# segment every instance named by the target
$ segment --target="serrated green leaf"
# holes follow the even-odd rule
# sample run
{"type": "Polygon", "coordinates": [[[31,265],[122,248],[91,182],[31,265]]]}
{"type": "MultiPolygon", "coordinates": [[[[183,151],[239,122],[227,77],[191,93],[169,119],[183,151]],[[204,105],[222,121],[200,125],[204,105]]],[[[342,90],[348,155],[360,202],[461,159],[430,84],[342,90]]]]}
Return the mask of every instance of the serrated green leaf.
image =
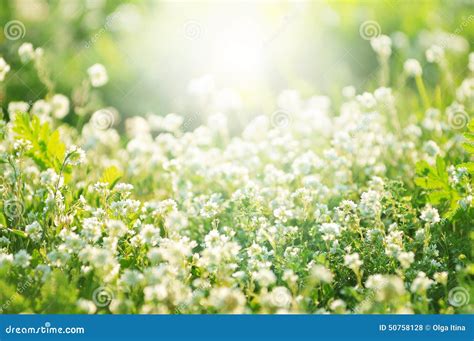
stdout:
{"type": "Polygon", "coordinates": [[[459,168],[463,168],[467,169],[468,172],[472,174],[473,172],[474,174],[474,162],[465,162],[467,163],[462,163],[456,166],[459,168]]]}
{"type": "Polygon", "coordinates": [[[470,142],[474,142],[474,133],[465,133],[463,134],[466,139],[470,142]]]}
{"type": "Polygon", "coordinates": [[[425,175],[429,172],[433,170],[433,168],[424,160],[422,160],[417,163],[415,167],[416,169],[416,173],[420,175],[425,175]]]}
{"type": "Polygon", "coordinates": [[[32,147],[27,153],[42,170],[49,168],[54,168],[58,173],[64,158],[65,150],[65,144],[60,140],[59,131],[51,131],[48,123],[41,123],[39,118],[35,116],[30,117],[26,112],[22,114],[17,114],[15,120],[13,130],[15,133],[17,139],[23,139],[31,143],[32,147]]]}
{"type": "Polygon", "coordinates": [[[467,127],[469,131],[474,132],[474,120],[471,120],[467,126],[467,127]]]}
{"type": "Polygon", "coordinates": [[[467,152],[471,154],[474,154],[474,144],[468,143],[463,143],[462,145],[463,147],[466,151],[467,152]]]}

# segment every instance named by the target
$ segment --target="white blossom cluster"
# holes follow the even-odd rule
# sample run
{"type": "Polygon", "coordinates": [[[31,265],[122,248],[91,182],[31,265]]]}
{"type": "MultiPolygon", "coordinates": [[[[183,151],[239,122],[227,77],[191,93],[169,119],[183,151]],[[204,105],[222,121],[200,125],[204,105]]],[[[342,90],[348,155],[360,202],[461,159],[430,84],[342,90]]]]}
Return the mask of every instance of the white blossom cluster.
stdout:
{"type": "MultiPolygon", "coordinates": [[[[426,312],[433,296],[446,300],[448,280],[455,280],[454,263],[457,270],[465,266],[459,253],[448,257],[438,241],[445,232],[446,225],[435,205],[414,202],[403,190],[413,186],[416,162],[424,159],[433,166],[437,155],[460,152],[457,136],[441,139],[441,135],[450,131],[446,116],[437,109],[429,107],[419,119],[401,114],[395,91],[385,86],[359,94],[352,86],[344,89],[344,102],[338,107],[326,96],[303,98],[296,90],[285,90],[277,100],[279,110],[287,116],[284,125],[269,114],[254,117],[239,134],[231,134],[226,114],[219,113],[209,116],[208,121],[191,131],[182,128],[187,119],[176,114],[138,116],[125,119],[126,138],[111,125],[97,124],[103,119],[116,120],[111,110],[95,113],[79,132],[59,122],[70,111],[68,98],[59,94],[34,103],[12,102],[8,105],[9,122],[3,121],[0,151],[5,162],[0,165],[4,219],[0,223],[0,275],[7,278],[12,273],[32,280],[39,289],[51,282],[57,272],[65,273],[77,287],[74,306],[79,312],[146,313],[321,313],[380,312],[403,313],[426,312]],[[59,127],[62,139],[68,146],[61,166],[71,168],[69,173],[39,164],[27,153],[37,147],[17,138],[14,127],[16,113],[26,112],[59,127]],[[104,306],[92,293],[96,287],[107,288],[111,300],[104,306]],[[106,172],[111,167],[121,174],[111,181],[106,172]],[[14,212],[11,203],[13,194],[18,206],[14,212]]],[[[101,87],[108,82],[104,66],[97,64],[88,69],[91,87],[101,87]]],[[[373,48],[387,59],[391,53],[390,38],[383,36],[372,42],[373,48]]],[[[454,187],[464,183],[465,169],[452,167],[447,181],[454,187]]],[[[407,60],[403,68],[409,76],[421,77],[423,73],[419,61],[407,60]]],[[[427,59],[435,64],[444,60],[443,49],[433,45],[427,52],[427,59]]],[[[20,54],[24,62],[36,58],[33,47],[21,46],[20,54]]],[[[472,86],[461,85],[463,98],[458,98],[460,106],[472,97],[472,86]]],[[[472,207],[472,189],[465,187],[466,197],[471,195],[465,204],[472,207]]],[[[0,58],[0,78],[9,70],[0,58]]],[[[195,82],[191,87],[198,92],[200,84],[195,82]]]]}

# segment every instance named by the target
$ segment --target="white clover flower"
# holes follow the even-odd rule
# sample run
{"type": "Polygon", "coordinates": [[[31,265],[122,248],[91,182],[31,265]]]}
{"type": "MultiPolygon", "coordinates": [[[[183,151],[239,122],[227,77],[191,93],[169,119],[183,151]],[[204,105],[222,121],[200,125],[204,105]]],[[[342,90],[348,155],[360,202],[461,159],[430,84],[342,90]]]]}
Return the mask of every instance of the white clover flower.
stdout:
{"type": "Polygon", "coordinates": [[[355,272],[358,272],[360,268],[363,263],[360,259],[360,255],[358,253],[354,253],[352,254],[348,254],[344,256],[344,265],[346,266],[355,272]]]}
{"type": "Polygon", "coordinates": [[[27,102],[19,101],[17,102],[10,102],[8,105],[8,111],[11,122],[15,120],[15,115],[19,113],[27,113],[29,109],[29,105],[27,102]]]}
{"type": "Polygon", "coordinates": [[[427,50],[426,51],[426,58],[428,62],[433,63],[441,63],[444,57],[444,49],[441,47],[437,45],[433,45],[427,50]]]}
{"type": "Polygon", "coordinates": [[[171,113],[166,115],[163,119],[161,123],[161,128],[166,131],[173,132],[178,132],[183,123],[183,117],[173,113],[171,113]]]}
{"type": "Polygon", "coordinates": [[[150,286],[145,287],[144,290],[145,301],[147,302],[156,301],[162,301],[166,299],[168,295],[168,290],[165,285],[159,284],[158,285],[150,286]]]}
{"type": "Polygon", "coordinates": [[[356,96],[357,101],[365,108],[367,109],[371,109],[374,108],[377,103],[375,98],[374,95],[368,92],[365,92],[361,95],[356,96]]]}
{"type": "Polygon", "coordinates": [[[152,225],[151,224],[147,224],[142,227],[142,228],[140,232],[140,236],[141,238],[145,243],[153,246],[157,244],[161,237],[160,236],[160,230],[152,225]]]}
{"type": "Polygon", "coordinates": [[[330,309],[336,313],[344,313],[346,310],[346,304],[343,300],[339,299],[337,299],[330,303],[330,309]]]}
{"type": "Polygon", "coordinates": [[[362,193],[361,198],[359,205],[359,209],[362,215],[369,217],[374,217],[380,213],[382,207],[380,202],[381,196],[379,192],[373,190],[369,190],[369,191],[362,193]]]}
{"type": "Polygon", "coordinates": [[[423,241],[425,236],[425,230],[423,229],[418,229],[415,233],[415,239],[418,241],[423,241]]]}
{"type": "Polygon", "coordinates": [[[33,241],[40,241],[42,236],[42,228],[40,224],[36,221],[30,224],[25,227],[25,231],[28,235],[33,241]]]}
{"type": "Polygon", "coordinates": [[[35,269],[37,273],[39,273],[41,276],[41,281],[44,282],[47,280],[51,272],[51,267],[45,264],[38,264],[35,269]]]}
{"type": "Polygon", "coordinates": [[[69,112],[69,108],[70,104],[69,99],[65,96],[61,94],[55,94],[52,98],[50,104],[51,102],[52,114],[54,118],[60,119],[64,118],[69,112]]]}
{"type": "Polygon", "coordinates": [[[126,226],[122,221],[118,220],[107,220],[106,223],[106,227],[108,232],[110,236],[118,237],[119,238],[123,236],[127,233],[127,229],[128,230],[126,226]]]}
{"type": "Polygon", "coordinates": [[[54,250],[50,251],[47,255],[47,259],[50,261],[50,265],[54,266],[59,267],[65,266],[71,257],[71,256],[66,250],[62,249],[56,249],[58,250],[54,250]]]}
{"type": "Polygon", "coordinates": [[[25,64],[34,59],[35,57],[35,52],[32,44],[27,42],[21,45],[18,50],[18,53],[20,57],[21,62],[25,64]]]}
{"type": "Polygon", "coordinates": [[[322,265],[316,264],[311,267],[310,272],[311,278],[318,282],[328,283],[332,283],[333,279],[334,276],[331,271],[324,266],[322,265]]]}
{"type": "Polygon", "coordinates": [[[270,294],[270,301],[273,306],[286,309],[290,307],[292,301],[292,297],[290,292],[287,288],[282,286],[274,287],[270,294]]]}
{"type": "Polygon", "coordinates": [[[414,261],[415,254],[413,252],[409,251],[410,252],[401,252],[399,253],[397,258],[401,265],[404,269],[408,269],[414,261]]]}
{"type": "Polygon", "coordinates": [[[420,271],[417,276],[412,283],[410,290],[414,293],[422,294],[426,292],[432,285],[434,281],[428,278],[424,272],[420,271]]]}
{"type": "Polygon", "coordinates": [[[96,304],[92,301],[81,298],[77,301],[77,305],[80,310],[87,314],[95,314],[97,310],[97,308],[96,304]]]}
{"type": "Polygon", "coordinates": [[[463,102],[468,100],[474,98],[474,78],[468,78],[464,80],[463,81],[456,91],[456,97],[459,101],[463,102]]]}
{"type": "Polygon", "coordinates": [[[134,188],[135,187],[131,184],[125,183],[117,183],[114,188],[117,192],[126,193],[127,193],[131,192],[134,188]]]}
{"type": "Polygon", "coordinates": [[[132,287],[139,285],[144,279],[144,275],[140,272],[136,270],[134,270],[126,269],[120,279],[120,283],[121,282],[127,286],[132,287]]]}
{"type": "Polygon", "coordinates": [[[440,222],[440,217],[437,209],[432,207],[430,204],[427,204],[423,210],[422,210],[420,218],[424,221],[432,225],[437,223],[440,222]]]}
{"type": "Polygon", "coordinates": [[[10,70],[10,65],[7,64],[5,60],[1,57],[0,58],[0,82],[4,80],[6,75],[10,70]]]}
{"type": "Polygon", "coordinates": [[[14,258],[12,254],[0,253],[0,269],[5,266],[13,263],[14,259],[14,258]]]}
{"type": "Polygon", "coordinates": [[[51,106],[47,101],[43,100],[37,100],[33,105],[31,109],[31,113],[40,117],[41,118],[46,118],[51,112],[51,106]]]}
{"type": "Polygon", "coordinates": [[[107,83],[108,81],[108,77],[107,72],[105,68],[102,64],[94,64],[87,70],[91,84],[94,87],[101,87],[107,83]]]}
{"type": "Polygon", "coordinates": [[[428,130],[432,130],[441,131],[442,127],[441,128],[440,117],[440,111],[437,109],[433,108],[429,108],[425,113],[425,115],[424,119],[422,123],[423,128],[427,129],[428,130]]]}
{"type": "Polygon", "coordinates": [[[246,299],[243,293],[239,289],[223,287],[219,287],[217,288],[213,288],[210,292],[208,300],[209,304],[210,305],[225,313],[241,314],[244,312],[246,299]]]}
{"type": "Polygon", "coordinates": [[[264,269],[261,269],[253,274],[254,279],[263,287],[267,287],[275,283],[276,281],[276,277],[274,273],[269,269],[264,269]]]}
{"type": "Polygon", "coordinates": [[[404,70],[407,75],[413,77],[417,77],[422,75],[422,68],[418,60],[414,59],[409,59],[405,61],[404,66],[404,70]]]}
{"type": "Polygon", "coordinates": [[[74,166],[85,163],[86,157],[84,150],[74,145],[72,145],[67,149],[66,153],[67,157],[66,163],[73,166],[74,166]]]}
{"type": "Polygon", "coordinates": [[[27,268],[30,264],[31,256],[27,251],[22,249],[15,254],[14,255],[13,263],[16,267],[17,266],[24,268],[27,268]]]}
{"type": "Polygon", "coordinates": [[[289,284],[293,284],[297,283],[299,277],[295,274],[293,270],[289,269],[286,269],[283,274],[282,279],[288,283],[289,284]]]}
{"type": "Polygon", "coordinates": [[[370,40],[370,43],[373,49],[380,57],[384,58],[388,58],[391,54],[392,50],[391,49],[392,43],[391,38],[385,35],[380,35],[370,40]]]}
{"type": "Polygon", "coordinates": [[[436,143],[436,142],[433,141],[432,140],[425,142],[423,146],[423,149],[428,155],[433,157],[439,154],[440,153],[440,149],[436,143]]]}
{"type": "Polygon", "coordinates": [[[447,285],[448,276],[448,272],[444,271],[442,272],[436,272],[433,277],[436,282],[445,286],[446,285],[447,285]]]}
{"type": "Polygon", "coordinates": [[[327,239],[331,240],[340,235],[341,231],[341,226],[336,223],[324,223],[320,226],[319,230],[327,239]]]}
{"type": "Polygon", "coordinates": [[[370,289],[374,290],[376,300],[381,302],[386,301],[397,300],[406,293],[405,286],[403,281],[400,277],[393,275],[386,275],[376,274],[368,277],[365,286],[370,289]]]}

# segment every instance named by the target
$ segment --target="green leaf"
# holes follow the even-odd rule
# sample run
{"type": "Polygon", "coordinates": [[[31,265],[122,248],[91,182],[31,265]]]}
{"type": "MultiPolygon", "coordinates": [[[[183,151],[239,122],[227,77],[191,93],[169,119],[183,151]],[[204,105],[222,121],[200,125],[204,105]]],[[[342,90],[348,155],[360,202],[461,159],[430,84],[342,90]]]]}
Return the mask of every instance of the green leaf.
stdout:
{"type": "Polygon", "coordinates": [[[474,162],[465,162],[467,163],[462,163],[456,166],[459,168],[466,168],[469,173],[473,174],[474,172],[474,162]]]}
{"type": "Polygon", "coordinates": [[[34,114],[30,119],[30,115],[26,113],[16,115],[13,129],[16,139],[22,139],[31,143],[32,147],[26,154],[27,156],[31,157],[38,166],[43,170],[51,168],[59,172],[65,156],[65,145],[60,139],[59,132],[51,130],[48,123],[41,123],[39,118],[34,114]]]}
{"type": "Polygon", "coordinates": [[[463,143],[462,145],[463,147],[466,151],[467,152],[471,154],[474,154],[474,144],[468,143],[463,143]]]}
{"type": "Polygon", "coordinates": [[[439,156],[436,159],[436,168],[439,178],[443,181],[448,181],[449,177],[448,173],[446,170],[446,164],[443,158],[439,156]]]}
{"type": "Polygon", "coordinates": [[[469,131],[474,132],[474,120],[471,120],[467,126],[467,127],[469,131]]]}
{"type": "Polygon", "coordinates": [[[437,189],[444,188],[445,184],[442,181],[428,177],[416,177],[414,181],[416,185],[422,188],[427,189],[437,189]]]}
{"type": "Polygon", "coordinates": [[[113,188],[116,183],[123,175],[123,173],[115,166],[111,166],[107,168],[104,171],[100,180],[102,182],[110,184],[110,188],[113,188]]]}
{"type": "Polygon", "coordinates": [[[27,234],[23,231],[15,229],[11,229],[10,227],[9,231],[23,238],[27,238],[27,234]]]}

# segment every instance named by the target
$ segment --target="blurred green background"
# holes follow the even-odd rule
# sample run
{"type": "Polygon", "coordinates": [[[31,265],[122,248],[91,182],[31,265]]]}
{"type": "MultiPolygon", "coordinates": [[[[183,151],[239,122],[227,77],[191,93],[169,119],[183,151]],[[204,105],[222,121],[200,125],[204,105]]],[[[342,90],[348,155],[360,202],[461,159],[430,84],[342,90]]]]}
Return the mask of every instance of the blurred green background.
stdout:
{"type": "MultiPolygon", "coordinates": [[[[431,1],[400,0],[354,1],[254,2],[224,1],[178,1],[56,0],[1,0],[0,21],[2,28],[10,21],[19,19],[25,26],[24,36],[17,40],[6,40],[3,28],[0,33],[0,54],[13,67],[1,86],[1,106],[6,109],[8,102],[13,100],[34,101],[46,96],[47,90],[40,82],[32,66],[20,64],[17,49],[24,42],[31,42],[36,47],[44,48],[49,72],[55,84],[55,91],[71,97],[87,75],[87,67],[100,62],[108,69],[110,82],[95,95],[99,104],[114,106],[123,117],[153,112],[162,116],[172,111],[187,116],[205,110],[237,110],[243,117],[274,110],[276,97],[283,89],[296,88],[305,96],[320,94],[341,98],[341,87],[353,84],[359,91],[376,87],[377,59],[367,40],[359,32],[361,24],[369,20],[376,22],[382,32],[393,39],[393,53],[390,61],[392,74],[399,73],[406,58],[415,57],[423,61],[425,49],[435,42],[450,36],[449,47],[455,67],[465,70],[465,55],[474,39],[474,1],[463,0],[431,1]],[[217,89],[229,89],[220,93],[220,99],[212,107],[205,103],[206,90],[213,86],[217,89]],[[464,59],[456,59],[456,53],[464,54],[464,59]],[[200,78],[211,74],[214,85],[208,78],[200,78]]],[[[428,67],[427,82],[436,77],[436,70],[428,67]]],[[[71,113],[65,120],[73,120],[71,113]]]]}

